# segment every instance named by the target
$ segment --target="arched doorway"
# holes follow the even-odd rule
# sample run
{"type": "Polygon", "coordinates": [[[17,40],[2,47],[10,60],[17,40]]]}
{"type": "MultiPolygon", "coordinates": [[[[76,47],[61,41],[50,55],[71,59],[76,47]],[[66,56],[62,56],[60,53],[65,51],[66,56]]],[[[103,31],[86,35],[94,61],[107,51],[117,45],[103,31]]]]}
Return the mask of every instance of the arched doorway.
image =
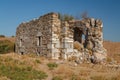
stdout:
{"type": "Polygon", "coordinates": [[[85,39],[85,35],[84,35],[82,30],[81,30],[77,27],[75,27],[74,30],[74,41],[78,41],[79,43],[83,44],[85,39]]]}

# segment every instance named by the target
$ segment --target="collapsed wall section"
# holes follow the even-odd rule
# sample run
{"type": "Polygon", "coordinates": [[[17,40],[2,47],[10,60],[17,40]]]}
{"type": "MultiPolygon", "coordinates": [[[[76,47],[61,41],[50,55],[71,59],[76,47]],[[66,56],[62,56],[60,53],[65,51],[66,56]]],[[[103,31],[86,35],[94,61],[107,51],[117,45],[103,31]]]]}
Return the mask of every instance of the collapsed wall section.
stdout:
{"type": "Polygon", "coordinates": [[[74,50],[74,54],[77,53],[82,54],[80,55],[75,55],[76,57],[80,59],[81,56],[83,60],[84,58],[84,62],[86,59],[86,61],[91,60],[95,62],[96,61],[102,61],[106,59],[107,55],[106,49],[103,46],[103,33],[102,28],[103,30],[103,24],[101,20],[97,19],[96,20],[93,18],[85,18],[85,19],[78,21],[80,20],[76,21],[70,21],[69,23],[70,27],[72,27],[74,31],[74,42],[77,42],[78,46],[79,46],[76,52],[75,48],[74,50]],[[82,39],[82,35],[86,36],[84,37],[86,38],[82,39]],[[80,50],[80,48],[83,49],[85,50],[80,50]]]}
{"type": "Polygon", "coordinates": [[[85,23],[89,23],[90,25],[91,26],[87,28],[87,30],[85,42],[85,48],[86,48],[93,53],[90,55],[92,56],[91,59],[93,59],[95,61],[105,61],[106,57],[107,57],[107,53],[106,50],[103,45],[103,30],[102,32],[103,28],[103,24],[101,20],[97,19],[96,20],[92,18],[88,20],[90,21],[85,23]]]}

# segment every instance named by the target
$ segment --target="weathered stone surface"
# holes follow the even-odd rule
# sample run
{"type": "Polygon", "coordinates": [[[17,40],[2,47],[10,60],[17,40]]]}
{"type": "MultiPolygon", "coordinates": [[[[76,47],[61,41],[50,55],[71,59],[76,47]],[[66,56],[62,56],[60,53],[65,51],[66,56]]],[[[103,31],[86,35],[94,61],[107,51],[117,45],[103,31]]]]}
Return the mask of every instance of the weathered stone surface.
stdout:
{"type": "Polygon", "coordinates": [[[106,49],[104,49],[103,44],[103,31],[102,33],[103,26],[102,21],[98,19],[90,18],[86,18],[82,20],[63,21],[60,21],[59,17],[58,19],[58,14],[54,13],[49,13],[45,15],[40,17],[40,18],[25,23],[21,23],[17,29],[16,34],[16,52],[19,53],[23,54],[30,53],[34,53],[39,54],[43,56],[50,57],[53,59],[57,59],[61,58],[66,59],[74,57],[76,57],[76,60],[74,60],[78,63],[80,63],[84,61],[88,61],[93,60],[90,62],[99,61],[104,61],[107,55],[106,49]],[[75,42],[76,46],[74,44],[75,42]],[[84,38],[82,37],[85,36],[84,38]],[[77,49],[76,47],[77,45],[77,49]]]}
{"type": "Polygon", "coordinates": [[[95,63],[105,62],[104,61],[106,60],[107,55],[105,54],[103,54],[95,52],[93,53],[95,58],[93,59],[95,63]]]}

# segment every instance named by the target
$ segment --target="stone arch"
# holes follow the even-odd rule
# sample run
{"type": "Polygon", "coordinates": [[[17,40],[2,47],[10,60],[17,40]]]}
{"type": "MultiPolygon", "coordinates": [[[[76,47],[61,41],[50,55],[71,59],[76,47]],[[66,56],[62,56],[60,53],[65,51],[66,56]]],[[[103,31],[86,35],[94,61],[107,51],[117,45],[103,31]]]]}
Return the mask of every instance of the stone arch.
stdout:
{"type": "Polygon", "coordinates": [[[74,30],[74,41],[78,41],[79,43],[83,44],[84,41],[82,40],[85,40],[85,35],[82,29],[81,29],[77,27],[75,27],[74,30]]]}

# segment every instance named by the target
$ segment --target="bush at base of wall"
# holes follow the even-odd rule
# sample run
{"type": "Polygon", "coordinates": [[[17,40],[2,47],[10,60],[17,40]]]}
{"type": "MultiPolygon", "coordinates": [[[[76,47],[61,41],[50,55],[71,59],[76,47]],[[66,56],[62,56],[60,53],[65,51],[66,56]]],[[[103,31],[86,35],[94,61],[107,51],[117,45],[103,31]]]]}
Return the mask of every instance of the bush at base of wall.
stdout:
{"type": "Polygon", "coordinates": [[[0,43],[0,54],[9,53],[10,52],[14,52],[14,43],[8,40],[1,40],[0,43]]]}

